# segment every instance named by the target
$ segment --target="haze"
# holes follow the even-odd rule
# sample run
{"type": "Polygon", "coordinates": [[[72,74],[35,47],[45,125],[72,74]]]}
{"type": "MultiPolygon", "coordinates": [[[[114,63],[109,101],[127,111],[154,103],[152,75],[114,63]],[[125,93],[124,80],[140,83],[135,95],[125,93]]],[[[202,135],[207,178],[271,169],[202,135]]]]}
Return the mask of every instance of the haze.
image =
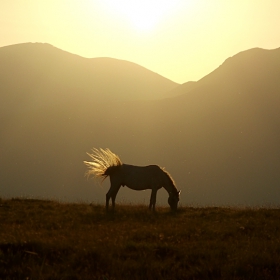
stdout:
{"type": "MultiPolygon", "coordinates": [[[[122,162],[135,165],[157,164],[165,168],[172,176],[181,192],[181,205],[279,205],[280,197],[280,129],[280,64],[279,1],[236,1],[231,3],[219,1],[44,1],[0,1],[0,196],[7,197],[25,196],[74,201],[104,202],[109,180],[101,188],[83,176],[86,169],[82,161],[88,160],[86,153],[94,147],[109,148],[121,158],[122,162]]],[[[151,192],[137,192],[121,188],[116,201],[147,203],[151,192]]],[[[158,193],[158,204],[167,204],[167,193],[163,190],[158,193]]]]}
{"type": "MultiPolygon", "coordinates": [[[[84,177],[85,169],[83,160],[89,160],[86,154],[93,147],[108,147],[119,156],[124,163],[139,165],[157,164],[166,168],[174,178],[178,188],[182,190],[181,204],[220,205],[278,205],[280,200],[279,184],[280,180],[280,118],[279,114],[280,98],[280,48],[269,50],[255,48],[241,52],[227,59],[217,68],[197,82],[179,85],[145,68],[131,62],[109,58],[87,59],[61,50],[49,44],[35,43],[25,43],[0,48],[0,177],[0,195],[36,197],[103,202],[109,185],[108,179],[102,188],[84,177]]],[[[148,203],[150,192],[138,192],[121,188],[116,201],[148,203]]],[[[162,189],[158,194],[158,202],[166,204],[168,194],[162,189]]]]}
{"type": "Polygon", "coordinates": [[[118,1],[102,0],[68,1],[17,0],[13,1],[0,1],[0,46],[4,46],[27,42],[44,42],[49,43],[59,48],[84,57],[109,57],[127,60],[143,66],[161,75],[178,83],[198,80],[209,73],[223,62],[225,58],[244,50],[256,47],[271,49],[279,47],[280,43],[280,35],[279,31],[280,21],[279,13],[280,9],[280,2],[276,0],[260,1],[221,1],[217,0],[209,1],[204,0],[192,1],[143,1],[118,1]]]}

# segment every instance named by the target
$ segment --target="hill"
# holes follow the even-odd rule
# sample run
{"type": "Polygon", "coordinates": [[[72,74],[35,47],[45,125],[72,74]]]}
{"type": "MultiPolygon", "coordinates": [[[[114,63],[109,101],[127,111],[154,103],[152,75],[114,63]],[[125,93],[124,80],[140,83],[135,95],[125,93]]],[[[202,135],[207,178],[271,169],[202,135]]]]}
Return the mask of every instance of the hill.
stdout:
{"type": "Polygon", "coordinates": [[[21,106],[25,105],[39,106],[43,104],[50,103],[63,104],[65,100],[74,99],[80,99],[86,102],[96,102],[102,100],[130,100],[155,99],[162,98],[166,92],[177,86],[177,84],[145,68],[133,63],[116,59],[108,58],[96,58],[88,59],[63,51],[48,44],[36,43],[25,43],[0,48],[0,80],[1,104],[6,107],[13,106],[15,101],[21,106]]]}
{"type": "Polygon", "coordinates": [[[187,82],[178,86],[170,91],[170,96],[176,96],[189,93],[190,91],[194,91],[194,93],[201,88],[207,87],[206,91],[202,90],[205,93],[215,90],[225,94],[232,93],[243,93],[255,91],[256,92],[271,91],[275,91],[279,90],[279,79],[278,79],[280,68],[280,48],[272,50],[268,50],[257,48],[256,48],[241,52],[225,60],[225,62],[212,72],[196,82],[187,82]]]}
{"type": "MultiPolygon", "coordinates": [[[[253,49],[242,52],[228,59],[219,67],[211,73],[197,82],[191,89],[182,94],[183,85],[177,88],[179,96],[169,101],[168,106],[176,107],[177,112],[173,120],[181,129],[181,136],[184,132],[185,154],[190,171],[189,182],[194,186],[203,186],[201,192],[208,195],[212,191],[213,201],[217,200],[223,192],[223,197],[233,196],[236,200],[245,204],[259,200],[259,204],[271,203],[278,204],[280,197],[278,186],[280,179],[278,171],[280,164],[280,151],[279,147],[280,133],[279,127],[280,123],[279,113],[280,97],[280,48],[273,50],[253,49]]],[[[171,128],[170,132],[174,135],[177,131],[171,128]]]]}
{"type": "MultiPolygon", "coordinates": [[[[279,187],[280,177],[280,146],[279,115],[280,95],[279,66],[280,49],[272,50],[253,49],[238,54],[228,59],[219,67],[201,80],[194,83],[178,86],[178,92],[173,91],[174,97],[160,100],[153,100],[93,101],[89,98],[66,98],[61,102],[47,102],[40,106],[28,99],[21,107],[12,103],[5,112],[1,111],[1,137],[0,141],[1,157],[0,183],[2,195],[13,196],[19,195],[63,199],[68,201],[87,200],[104,203],[109,182],[105,181],[104,188],[94,185],[93,181],[84,179],[85,166],[82,161],[88,159],[86,153],[93,147],[108,147],[119,156],[124,163],[139,165],[157,164],[166,167],[175,180],[178,188],[182,190],[181,203],[195,205],[279,205],[280,197],[279,187]]],[[[118,194],[117,201],[142,202],[148,204],[150,192],[137,192],[122,188],[118,194]]],[[[166,191],[158,191],[158,202],[166,204],[167,199],[166,191]]],[[[16,103],[20,99],[20,95],[15,97],[16,103]]]]}
{"type": "Polygon", "coordinates": [[[165,208],[160,208],[155,215],[141,205],[119,205],[115,214],[104,214],[104,206],[83,204],[64,204],[54,201],[13,199],[11,200],[0,200],[0,217],[1,221],[0,242],[0,279],[141,279],[277,279],[279,275],[280,265],[279,224],[280,213],[279,209],[249,208],[243,209],[210,207],[206,208],[192,208],[188,207],[180,208],[176,214],[172,214],[165,208]]]}

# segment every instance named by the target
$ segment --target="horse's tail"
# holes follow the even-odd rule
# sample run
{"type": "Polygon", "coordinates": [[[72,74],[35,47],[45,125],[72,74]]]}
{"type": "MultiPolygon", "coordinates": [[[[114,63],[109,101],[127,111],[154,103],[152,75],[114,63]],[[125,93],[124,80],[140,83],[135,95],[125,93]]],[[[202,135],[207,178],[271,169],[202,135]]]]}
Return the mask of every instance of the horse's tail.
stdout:
{"type": "Polygon", "coordinates": [[[91,153],[86,153],[91,157],[92,161],[91,162],[85,161],[84,160],[84,164],[88,167],[87,173],[86,171],[86,176],[91,176],[91,175],[97,179],[102,179],[102,182],[107,176],[111,176],[110,175],[115,168],[115,167],[123,165],[119,157],[108,149],[108,148],[104,149],[100,148],[100,149],[93,148],[91,153]]]}

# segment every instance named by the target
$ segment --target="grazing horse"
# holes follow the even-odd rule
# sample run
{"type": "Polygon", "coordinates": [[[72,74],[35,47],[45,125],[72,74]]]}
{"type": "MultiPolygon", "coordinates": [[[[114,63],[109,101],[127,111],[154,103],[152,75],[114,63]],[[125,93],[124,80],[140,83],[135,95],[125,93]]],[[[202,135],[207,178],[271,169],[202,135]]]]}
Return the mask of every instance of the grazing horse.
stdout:
{"type": "Polygon", "coordinates": [[[108,212],[110,198],[112,201],[112,208],[114,211],[116,196],[121,186],[126,186],[131,189],[136,190],[143,190],[150,189],[152,190],[150,200],[149,209],[155,211],[156,197],[158,190],[163,187],[169,194],[168,202],[172,211],[176,210],[179,200],[180,191],[178,191],[172,178],[164,169],[156,165],[143,166],[135,166],[122,163],[119,157],[108,149],[99,149],[93,148],[91,154],[87,153],[91,158],[92,162],[84,161],[88,168],[87,176],[93,175],[96,178],[105,180],[109,175],[111,184],[110,188],[106,195],[106,209],[108,212]]]}

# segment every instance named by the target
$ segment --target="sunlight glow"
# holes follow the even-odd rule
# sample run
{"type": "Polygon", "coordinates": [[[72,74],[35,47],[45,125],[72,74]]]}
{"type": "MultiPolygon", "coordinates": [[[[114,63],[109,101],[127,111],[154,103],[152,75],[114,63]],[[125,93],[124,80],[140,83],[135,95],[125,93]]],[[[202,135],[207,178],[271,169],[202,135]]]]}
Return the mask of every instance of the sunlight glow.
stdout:
{"type": "Polygon", "coordinates": [[[142,0],[138,1],[128,0],[121,0],[117,1],[111,0],[106,0],[102,2],[112,10],[120,15],[129,21],[130,25],[131,25],[136,29],[140,31],[148,31],[154,29],[157,25],[160,22],[173,11],[174,8],[178,7],[179,1],[173,0],[174,1],[166,0],[142,0]]]}

